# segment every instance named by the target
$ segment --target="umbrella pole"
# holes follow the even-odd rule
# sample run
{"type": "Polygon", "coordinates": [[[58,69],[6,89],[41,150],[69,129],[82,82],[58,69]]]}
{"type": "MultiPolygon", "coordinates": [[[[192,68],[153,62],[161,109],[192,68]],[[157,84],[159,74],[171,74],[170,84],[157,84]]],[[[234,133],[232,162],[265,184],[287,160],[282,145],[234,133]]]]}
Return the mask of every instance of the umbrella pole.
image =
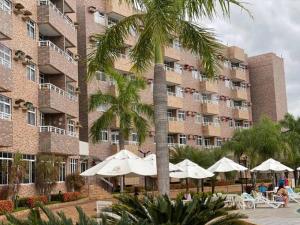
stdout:
{"type": "Polygon", "coordinates": [[[125,182],[125,176],[124,175],[120,177],[120,192],[123,193],[124,192],[124,188],[125,184],[124,186],[125,182]]]}
{"type": "Polygon", "coordinates": [[[241,178],[241,188],[242,194],[244,192],[243,181],[242,170],[240,174],[241,178]]]}
{"type": "Polygon", "coordinates": [[[186,192],[190,191],[189,190],[189,185],[188,178],[186,178],[186,192]]]}
{"type": "Polygon", "coordinates": [[[145,175],[144,180],[145,192],[147,192],[147,177],[145,175]]]}

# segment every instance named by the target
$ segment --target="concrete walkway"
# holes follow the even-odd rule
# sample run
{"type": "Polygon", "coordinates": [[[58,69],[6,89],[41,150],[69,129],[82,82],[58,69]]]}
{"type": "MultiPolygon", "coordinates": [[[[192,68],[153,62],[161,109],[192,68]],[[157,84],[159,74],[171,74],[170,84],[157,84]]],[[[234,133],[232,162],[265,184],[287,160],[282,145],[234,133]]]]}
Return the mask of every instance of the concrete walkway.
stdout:
{"type": "Polygon", "coordinates": [[[247,220],[248,221],[255,224],[260,225],[295,225],[300,224],[300,214],[296,211],[300,208],[300,204],[294,203],[290,203],[288,207],[286,208],[279,208],[277,209],[261,207],[254,210],[252,209],[241,210],[238,212],[245,214],[249,217],[247,220]]]}

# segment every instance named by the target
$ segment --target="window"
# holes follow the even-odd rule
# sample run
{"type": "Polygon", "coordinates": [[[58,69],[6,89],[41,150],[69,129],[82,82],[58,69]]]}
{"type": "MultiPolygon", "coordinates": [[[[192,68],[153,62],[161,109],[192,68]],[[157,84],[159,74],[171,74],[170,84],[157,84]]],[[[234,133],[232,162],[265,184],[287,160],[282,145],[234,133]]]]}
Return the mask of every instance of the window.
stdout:
{"type": "Polygon", "coordinates": [[[200,136],[198,136],[196,140],[196,144],[202,146],[203,144],[203,138],[200,136]]]}
{"type": "Polygon", "coordinates": [[[106,112],[109,108],[110,106],[107,104],[100,104],[102,105],[98,106],[96,110],[99,112],[106,112]]]}
{"type": "Polygon", "coordinates": [[[9,120],[11,119],[11,100],[8,98],[4,96],[0,95],[0,119],[4,119],[9,120]]]}
{"type": "Polygon", "coordinates": [[[183,111],[178,111],[178,120],[181,121],[185,121],[186,117],[185,112],[183,111]]]}
{"type": "Polygon", "coordinates": [[[36,80],[36,68],[34,64],[30,64],[26,66],[27,75],[27,79],[35,82],[36,80]]]}
{"type": "Polygon", "coordinates": [[[111,134],[111,142],[114,144],[118,144],[119,140],[119,132],[117,131],[112,131],[111,134]]]}
{"type": "Polygon", "coordinates": [[[11,5],[12,5],[11,1],[7,0],[0,0],[0,10],[7,11],[5,12],[11,13],[11,5]]]}
{"type": "Polygon", "coordinates": [[[94,13],[94,22],[97,23],[104,25],[106,24],[106,21],[105,14],[101,12],[98,11],[94,13]]]}
{"type": "Polygon", "coordinates": [[[199,72],[196,70],[192,70],[192,78],[198,80],[200,76],[199,72]]]}
{"type": "Polygon", "coordinates": [[[204,141],[204,145],[206,146],[210,146],[210,139],[209,138],[205,138],[204,141]]]}
{"type": "Polygon", "coordinates": [[[217,138],[216,143],[217,146],[222,146],[222,139],[221,138],[217,138]]]}
{"type": "Polygon", "coordinates": [[[4,67],[8,68],[11,68],[11,50],[5,46],[1,44],[0,45],[0,65],[1,63],[4,67]]]}
{"type": "Polygon", "coordinates": [[[35,182],[35,167],[36,163],[35,156],[33,155],[23,155],[23,160],[25,163],[25,171],[24,176],[22,182],[26,184],[33,183],[35,182]]]}
{"type": "Polygon", "coordinates": [[[88,163],[85,159],[84,161],[81,161],[80,166],[80,171],[81,173],[87,170],[88,168],[88,163]]]}
{"type": "Polygon", "coordinates": [[[68,83],[67,86],[67,93],[72,94],[70,95],[75,95],[75,87],[72,85],[68,83]]]}
{"type": "Polygon", "coordinates": [[[201,114],[197,113],[195,117],[195,123],[202,123],[202,119],[201,114]]]}
{"type": "Polygon", "coordinates": [[[29,106],[27,112],[27,122],[30,126],[31,125],[35,126],[36,124],[36,108],[32,106],[29,106]]]}
{"type": "Polygon", "coordinates": [[[58,181],[61,182],[65,181],[66,177],[66,164],[67,163],[64,162],[60,163],[59,168],[59,174],[58,181]]]}
{"type": "Polygon", "coordinates": [[[70,170],[71,174],[77,173],[78,171],[78,159],[71,159],[70,162],[70,170]]]}
{"type": "Polygon", "coordinates": [[[45,126],[45,114],[44,113],[40,113],[40,124],[41,126],[45,126]]]}
{"type": "Polygon", "coordinates": [[[28,20],[27,23],[27,34],[30,38],[35,39],[35,31],[36,27],[34,22],[32,20],[28,20]]]}
{"type": "Polygon", "coordinates": [[[187,144],[186,137],[186,135],[179,135],[179,144],[183,145],[187,144]]]}
{"type": "Polygon", "coordinates": [[[66,120],[68,121],[67,126],[67,130],[69,135],[74,136],[76,134],[75,121],[70,119],[66,120]]]}
{"type": "Polygon", "coordinates": [[[175,143],[174,136],[172,135],[168,135],[168,144],[174,144],[175,143]]]}
{"type": "Polygon", "coordinates": [[[232,84],[231,86],[231,81],[227,79],[223,82],[225,82],[225,87],[231,88],[232,84]]]}
{"type": "Polygon", "coordinates": [[[105,142],[109,141],[108,140],[108,131],[107,130],[104,130],[100,131],[100,141],[105,142]]]}
{"type": "Polygon", "coordinates": [[[182,66],[180,64],[176,63],[174,63],[174,71],[179,74],[182,74],[182,66]]]}
{"type": "Polygon", "coordinates": [[[245,121],[244,120],[243,127],[245,128],[249,128],[250,124],[249,126],[249,122],[245,121]]]}
{"type": "Polygon", "coordinates": [[[230,128],[234,127],[234,122],[231,118],[229,121],[229,126],[230,128]]]}
{"type": "Polygon", "coordinates": [[[196,101],[201,101],[202,99],[201,93],[197,92],[194,92],[193,95],[193,99],[196,101]]]}
{"type": "Polygon", "coordinates": [[[132,141],[135,142],[139,142],[139,138],[137,133],[132,133],[131,137],[132,135],[132,141]]]}
{"type": "Polygon", "coordinates": [[[12,153],[2,152],[0,152],[0,183],[1,185],[6,184],[8,184],[8,179],[9,175],[8,173],[10,168],[12,164],[12,153]]]}
{"type": "Polygon", "coordinates": [[[183,97],[183,88],[181,87],[176,86],[176,96],[179,97],[183,97]]]}

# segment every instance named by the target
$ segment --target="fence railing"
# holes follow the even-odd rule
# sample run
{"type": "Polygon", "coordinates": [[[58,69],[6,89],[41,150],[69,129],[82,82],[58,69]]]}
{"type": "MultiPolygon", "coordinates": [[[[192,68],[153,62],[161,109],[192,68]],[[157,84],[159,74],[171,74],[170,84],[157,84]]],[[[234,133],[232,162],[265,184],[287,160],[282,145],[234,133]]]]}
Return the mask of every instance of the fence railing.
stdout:
{"type": "Polygon", "coordinates": [[[202,125],[205,126],[209,126],[220,127],[220,123],[216,122],[203,122],[202,125]]]}
{"type": "Polygon", "coordinates": [[[244,106],[235,106],[232,108],[237,109],[243,111],[248,111],[248,108],[244,106]]]}
{"type": "Polygon", "coordinates": [[[6,113],[4,112],[0,112],[0,119],[5,120],[11,120],[11,114],[6,113]]]}
{"type": "Polygon", "coordinates": [[[64,129],[52,126],[40,126],[40,132],[44,133],[42,132],[54,133],[62,135],[66,135],[74,137],[78,137],[78,133],[69,131],[67,131],[64,129]]]}
{"type": "Polygon", "coordinates": [[[182,69],[178,68],[174,68],[167,65],[165,65],[164,69],[165,67],[165,71],[169,71],[174,72],[180,74],[182,74],[182,69]]]}
{"type": "Polygon", "coordinates": [[[58,15],[64,19],[65,23],[69,25],[73,30],[77,30],[76,29],[71,19],[67,16],[62,13],[50,0],[38,0],[38,4],[41,6],[47,5],[48,6],[54,10],[58,15]]]}
{"type": "Polygon", "coordinates": [[[46,90],[44,89],[48,90],[53,91],[65,97],[69,100],[71,101],[78,102],[78,97],[75,95],[67,92],[54,85],[50,83],[42,83],[44,84],[40,84],[40,89],[42,90],[46,90]]]}
{"type": "Polygon", "coordinates": [[[213,104],[218,104],[220,103],[216,100],[201,100],[202,103],[213,104]]]}
{"type": "Polygon", "coordinates": [[[39,46],[42,47],[48,47],[53,50],[57,52],[66,58],[70,63],[77,64],[75,60],[74,60],[72,56],[71,56],[63,50],[50,41],[48,40],[44,40],[46,41],[39,41],[39,46]]]}

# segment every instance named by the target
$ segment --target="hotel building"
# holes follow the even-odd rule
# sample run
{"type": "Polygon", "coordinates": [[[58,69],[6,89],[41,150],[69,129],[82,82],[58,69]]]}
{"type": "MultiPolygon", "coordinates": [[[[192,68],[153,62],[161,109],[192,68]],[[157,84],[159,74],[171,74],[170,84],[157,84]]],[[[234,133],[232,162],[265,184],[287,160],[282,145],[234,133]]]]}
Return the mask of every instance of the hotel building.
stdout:
{"type": "MultiPolygon", "coordinates": [[[[63,157],[63,162],[59,166],[59,182],[55,190],[65,191],[64,181],[67,174],[85,170],[88,166],[88,161],[97,162],[116,152],[118,140],[118,120],[110,128],[100,133],[102,141],[95,144],[89,140],[89,130],[93,122],[106,110],[107,106],[103,105],[94,112],[88,112],[88,96],[100,89],[105,92],[115,91],[114,82],[101,72],[97,73],[93,81],[87,83],[85,79],[87,68],[85,58],[89,54],[91,37],[96,33],[103,33],[107,27],[112,26],[123,18],[135,12],[125,4],[119,5],[117,0],[0,0],[0,168],[0,185],[5,186],[8,182],[8,171],[12,161],[13,153],[20,152],[28,166],[21,186],[20,195],[35,195],[35,172],[37,154],[53,154],[63,157]]],[[[208,80],[204,75],[198,58],[185,50],[175,38],[165,50],[165,66],[168,89],[168,107],[169,129],[168,142],[170,146],[181,145],[190,145],[205,149],[219,147],[225,141],[231,138],[236,129],[246,129],[264,113],[275,120],[279,120],[287,111],[284,77],[283,60],[272,53],[249,58],[242,48],[234,46],[224,46],[222,66],[214,80],[208,80]],[[265,92],[266,86],[271,92],[265,92]]],[[[154,135],[154,128],[152,128],[144,144],[138,149],[138,135],[133,131],[125,147],[136,153],[140,150],[155,152],[154,135]]],[[[133,33],[128,39],[123,53],[115,63],[115,68],[124,75],[131,76],[130,70],[131,66],[127,53],[137,40],[133,33]]],[[[152,105],[153,77],[153,69],[144,74],[147,84],[147,89],[141,93],[142,100],[152,105]]]]}

